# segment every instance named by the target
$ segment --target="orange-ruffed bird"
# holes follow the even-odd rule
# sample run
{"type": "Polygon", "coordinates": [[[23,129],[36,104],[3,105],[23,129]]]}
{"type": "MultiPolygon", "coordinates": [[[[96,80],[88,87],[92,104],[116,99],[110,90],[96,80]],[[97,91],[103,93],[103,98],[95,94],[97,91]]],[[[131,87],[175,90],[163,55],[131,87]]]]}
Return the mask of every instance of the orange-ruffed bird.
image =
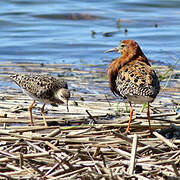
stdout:
{"type": "Polygon", "coordinates": [[[147,118],[148,116],[149,128],[151,134],[152,132],[150,121],[150,108],[149,103],[153,102],[160,90],[160,84],[157,76],[155,72],[152,68],[148,60],[142,51],[137,42],[133,40],[123,40],[118,47],[105,51],[105,53],[110,52],[116,51],[122,55],[122,56],[116,59],[110,64],[107,72],[111,91],[116,94],[122,97],[128,101],[130,105],[130,117],[128,125],[126,132],[129,132],[130,125],[132,118],[133,114],[133,110],[132,103],[139,104],[148,103],[147,118]]]}

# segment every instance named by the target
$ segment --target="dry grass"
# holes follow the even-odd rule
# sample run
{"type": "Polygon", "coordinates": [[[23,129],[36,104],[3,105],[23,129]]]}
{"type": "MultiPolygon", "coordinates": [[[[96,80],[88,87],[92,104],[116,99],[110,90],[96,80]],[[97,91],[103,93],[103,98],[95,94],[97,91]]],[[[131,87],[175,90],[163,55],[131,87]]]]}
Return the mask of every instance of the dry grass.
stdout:
{"type": "MultiPolygon", "coordinates": [[[[0,81],[7,82],[0,90],[1,99],[0,108],[0,179],[95,179],[110,179],[114,180],[125,179],[178,179],[180,175],[180,116],[178,112],[180,95],[179,78],[170,79],[168,87],[166,86],[151,106],[153,135],[149,137],[148,124],[145,113],[138,113],[142,106],[135,106],[136,113],[132,122],[130,135],[125,134],[125,130],[127,126],[129,115],[123,102],[119,103],[117,112],[117,100],[109,90],[105,72],[104,67],[86,67],[82,65],[80,69],[76,69],[71,65],[40,65],[35,64],[31,65],[23,64],[19,65],[11,64],[1,65],[2,70],[0,76],[0,81]],[[29,122],[29,114],[27,109],[32,100],[25,95],[15,86],[12,87],[12,84],[8,78],[8,74],[15,71],[24,72],[50,72],[63,76],[68,80],[72,94],[72,98],[70,104],[70,112],[65,112],[66,106],[61,106],[57,108],[47,106],[47,120],[50,126],[47,128],[43,127],[43,121],[40,112],[41,105],[37,104],[33,112],[34,120],[36,126],[32,127],[28,126],[29,122]]],[[[163,66],[158,68],[160,73],[165,72],[168,68],[163,66]]],[[[174,70],[171,78],[178,77],[179,71],[174,70]]],[[[166,79],[163,80],[165,85],[166,79]]]]}

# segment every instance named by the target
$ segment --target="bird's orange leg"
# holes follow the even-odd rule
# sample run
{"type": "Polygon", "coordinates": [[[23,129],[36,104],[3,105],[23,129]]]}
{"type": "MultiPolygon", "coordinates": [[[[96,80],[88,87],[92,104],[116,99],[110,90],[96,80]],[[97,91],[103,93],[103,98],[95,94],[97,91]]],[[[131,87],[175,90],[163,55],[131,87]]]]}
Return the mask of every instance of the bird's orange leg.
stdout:
{"type": "Polygon", "coordinates": [[[44,109],[45,105],[44,103],[41,109],[41,111],[43,118],[45,127],[48,127],[44,113],[44,109]]]}
{"type": "Polygon", "coordinates": [[[150,106],[148,101],[148,107],[147,114],[149,125],[150,134],[152,134],[152,132],[150,120],[150,106]]]}
{"type": "Polygon", "coordinates": [[[129,133],[130,132],[129,128],[130,130],[130,124],[132,119],[133,113],[133,108],[131,102],[129,103],[130,105],[130,117],[127,129],[126,128],[126,133],[129,133]]]}
{"type": "Polygon", "coordinates": [[[34,100],[31,105],[30,105],[28,109],[30,113],[30,122],[31,126],[34,126],[32,114],[32,110],[34,103],[35,105],[35,100],[34,100]]]}

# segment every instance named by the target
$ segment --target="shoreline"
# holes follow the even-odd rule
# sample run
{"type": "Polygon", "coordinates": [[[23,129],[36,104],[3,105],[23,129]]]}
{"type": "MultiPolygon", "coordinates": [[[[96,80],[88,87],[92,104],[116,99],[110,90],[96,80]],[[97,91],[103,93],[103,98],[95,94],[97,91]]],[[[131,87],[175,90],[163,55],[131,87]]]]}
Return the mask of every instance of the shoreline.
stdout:
{"type": "MultiPolygon", "coordinates": [[[[0,138],[2,146],[0,146],[0,162],[5,165],[3,175],[10,178],[18,178],[22,177],[29,178],[45,178],[49,179],[58,178],[67,178],[75,179],[79,177],[115,178],[134,177],[161,178],[165,176],[169,176],[177,177],[179,169],[179,161],[180,136],[179,123],[180,113],[176,110],[179,108],[180,92],[180,85],[179,70],[175,70],[171,72],[171,79],[168,81],[169,76],[162,81],[162,87],[168,82],[169,84],[165,89],[161,88],[161,92],[156,99],[151,105],[152,116],[151,125],[155,133],[153,137],[149,138],[148,122],[145,114],[146,110],[144,112],[140,112],[142,105],[135,105],[135,112],[131,126],[131,135],[124,134],[129,118],[129,114],[126,109],[126,104],[121,101],[110,92],[105,68],[101,66],[95,67],[87,67],[83,70],[72,65],[52,65],[14,64],[10,66],[6,65],[1,69],[0,76],[0,83],[5,82],[0,87],[0,138]],[[42,104],[37,103],[33,109],[34,127],[29,126],[29,116],[28,107],[32,101],[29,97],[22,92],[20,88],[10,81],[8,74],[14,72],[30,72],[43,73],[50,72],[54,75],[58,75],[67,80],[72,94],[69,105],[70,112],[66,112],[66,107],[62,105],[56,108],[49,105],[45,106],[47,122],[52,125],[45,129],[40,110],[42,104]],[[136,161],[131,161],[131,153],[135,153],[135,157],[136,161]],[[166,138],[174,138],[173,142],[166,138]],[[136,145],[132,146],[132,140],[136,145]],[[156,171],[156,174],[152,173],[156,171]]],[[[160,74],[164,74],[169,68],[165,66],[155,66],[160,74]]],[[[1,171],[0,177],[3,177],[1,171]]]]}

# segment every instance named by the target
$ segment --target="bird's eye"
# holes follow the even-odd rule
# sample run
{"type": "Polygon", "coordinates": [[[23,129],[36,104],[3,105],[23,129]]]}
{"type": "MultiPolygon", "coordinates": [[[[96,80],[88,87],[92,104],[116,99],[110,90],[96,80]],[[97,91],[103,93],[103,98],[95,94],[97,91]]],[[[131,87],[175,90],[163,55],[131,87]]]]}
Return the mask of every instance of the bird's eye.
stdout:
{"type": "Polygon", "coordinates": [[[125,44],[121,44],[121,48],[124,48],[125,46],[125,44]]]}

